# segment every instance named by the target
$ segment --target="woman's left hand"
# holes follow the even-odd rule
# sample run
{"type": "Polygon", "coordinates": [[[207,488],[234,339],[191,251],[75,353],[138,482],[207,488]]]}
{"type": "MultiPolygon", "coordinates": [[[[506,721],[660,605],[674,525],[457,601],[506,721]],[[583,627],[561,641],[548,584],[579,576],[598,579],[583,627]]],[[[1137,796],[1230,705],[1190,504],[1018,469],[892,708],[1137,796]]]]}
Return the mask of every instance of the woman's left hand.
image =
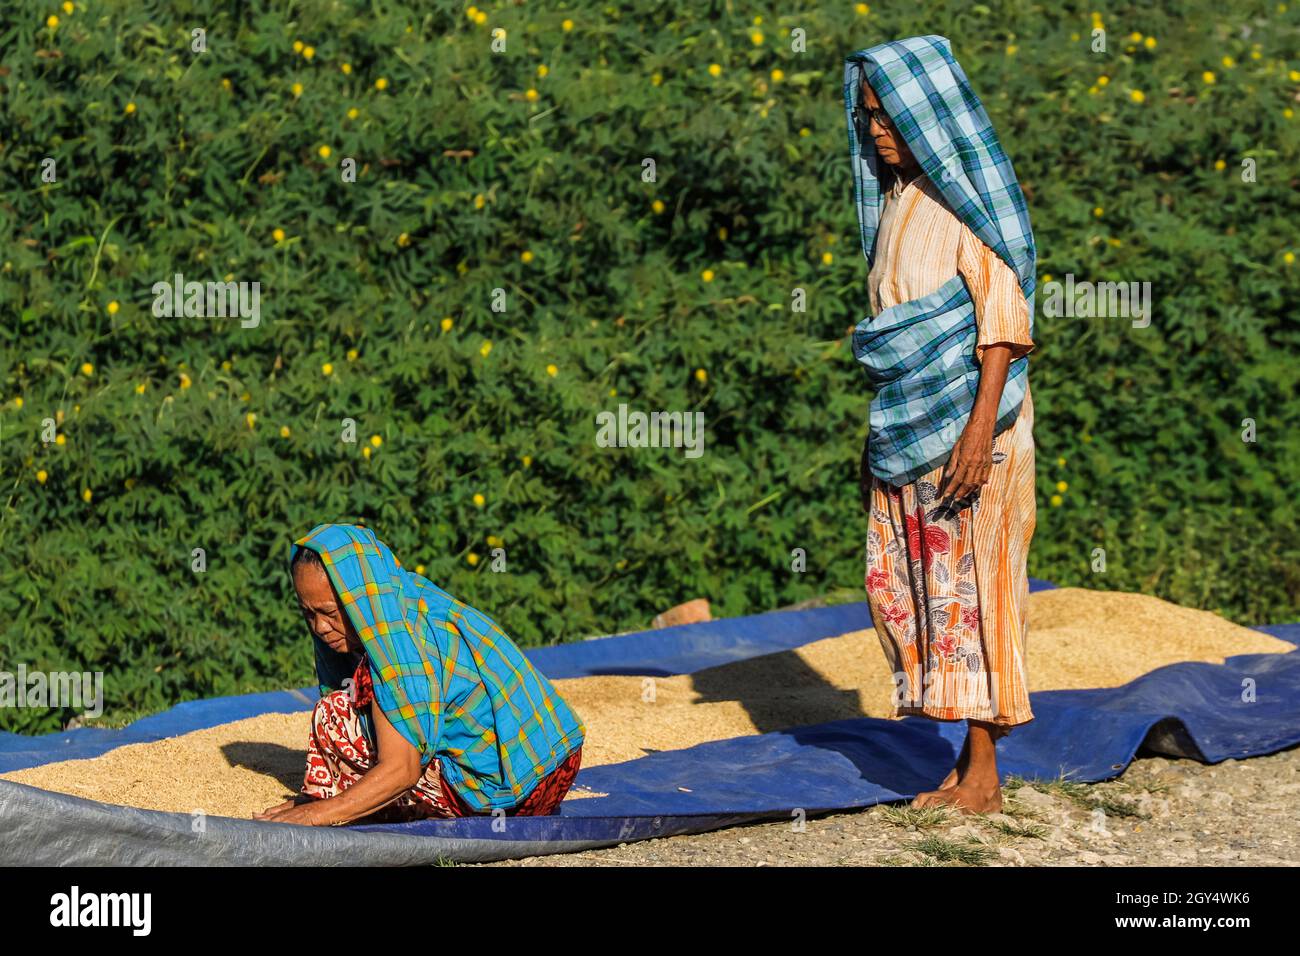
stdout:
{"type": "Polygon", "coordinates": [[[992,466],[993,440],[993,423],[972,415],[955,445],[946,466],[938,494],[941,500],[950,498],[957,502],[966,502],[989,478],[992,466]]]}
{"type": "Polygon", "coordinates": [[[253,819],[267,822],[286,823],[312,826],[325,825],[320,808],[323,801],[315,799],[300,803],[292,799],[253,815],[253,819]]]}

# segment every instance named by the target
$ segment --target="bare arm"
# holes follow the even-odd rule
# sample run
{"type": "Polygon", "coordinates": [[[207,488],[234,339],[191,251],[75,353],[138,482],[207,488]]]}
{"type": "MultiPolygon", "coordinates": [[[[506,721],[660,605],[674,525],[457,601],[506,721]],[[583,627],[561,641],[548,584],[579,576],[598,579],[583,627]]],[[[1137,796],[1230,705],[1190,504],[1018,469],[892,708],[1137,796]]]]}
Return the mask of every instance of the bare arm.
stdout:
{"type": "Polygon", "coordinates": [[[1006,380],[1013,347],[1009,343],[988,344],[984,349],[977,393],[972,411],[947,463],[939,491],[939,498],[966,499],[988,481],[991,472],[993,442],[998,408],[1006,380]]]}
{"type": "Polygon", "coordinates": [[[348,822],[364,817],[385,806],[415,785],[423,775],[419,751],[395,729],[376,702],[371,707],[376,736],[379,759],[357,782],[336,796],[293,806],[284,805],[256,814],[254,818],[268,821],[322,826],[348,822]]]}

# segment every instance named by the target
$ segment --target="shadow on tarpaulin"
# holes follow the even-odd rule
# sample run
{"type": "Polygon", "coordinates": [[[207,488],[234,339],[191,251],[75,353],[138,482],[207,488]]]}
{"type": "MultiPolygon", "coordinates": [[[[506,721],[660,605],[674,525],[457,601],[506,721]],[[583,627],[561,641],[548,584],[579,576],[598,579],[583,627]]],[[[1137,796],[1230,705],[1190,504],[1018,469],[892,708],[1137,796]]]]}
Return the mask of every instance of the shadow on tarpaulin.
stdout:
{"type": "MultiPolygon", "coordinates": [[[[382,825],[318,828],[143,810],[114,806],[0,780],[0,863],[40,865],[424,865],[445,862],[480,862],[585,850],[659,837],[697,833],[764,819],[788,819],[906,799],[935,786],[951,767],[964,737],[964,723],[861,717],[717,741],[581,771],[576,786],[602,795],[568,800],[550,817],[478,817],[382,825]]],[[[999,763],[1004,776],[1098,782],[1120,774],[1140,749],[1210,762],[1268,754],[1300,742],[1300,653],[1232,655],[1221,665],[1190,662],[1164,666],[1118,688],[1032,693],[1035,720],[999,743],[999,763]]],[[[672,676],[796,647],[871,626],[865,603],[755,615],[532,650],[528,656],[552,679],[610,674],[672,676]]],[[[313,689],[188,702],[115,731],[88,728],[36,737],[0,733],[0,772],[100,754],[125,744],[155,740],[264,713],[306,711],[314,704],[313,689]]],[[[1300,645],[1300,623],[1256,628],[1300,645]]],[[[1031,580],[1031,591],[1054,586],[1031,580]]]]}

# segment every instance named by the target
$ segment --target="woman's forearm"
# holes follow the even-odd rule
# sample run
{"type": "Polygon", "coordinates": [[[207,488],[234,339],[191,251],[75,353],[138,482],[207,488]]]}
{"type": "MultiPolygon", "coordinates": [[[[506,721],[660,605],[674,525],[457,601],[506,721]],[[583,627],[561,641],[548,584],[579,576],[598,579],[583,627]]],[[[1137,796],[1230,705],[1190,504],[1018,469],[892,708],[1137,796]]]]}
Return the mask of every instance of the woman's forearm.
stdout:
{"type": "Polygon", "coordinates": [[[1009,345],[987,345],[983,354],[977,394],[969,422],[979,429],[987,428],[991,432],[996,422],[997,414],[1008,373],[1012,350],[1009,345]]]}
{"type": "Polygon", "coordinates": [[[381,760],[354,784],[336,796],[319,801],[312,808],[312,822],[318,825],[330,825],[349,822],[366,816],[387,805],[394,799],[413,787],[420,777],[419,772],[412,776],[412,769],[403,763],[385,762],[381,760]]]}

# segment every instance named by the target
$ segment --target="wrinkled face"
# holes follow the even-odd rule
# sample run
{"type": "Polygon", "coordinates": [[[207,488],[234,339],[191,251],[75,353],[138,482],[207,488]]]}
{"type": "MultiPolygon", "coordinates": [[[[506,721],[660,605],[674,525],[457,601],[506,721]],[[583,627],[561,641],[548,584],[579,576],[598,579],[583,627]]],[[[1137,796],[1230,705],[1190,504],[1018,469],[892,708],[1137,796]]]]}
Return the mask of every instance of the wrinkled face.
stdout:
{"type": "MultiPolygon", "coordinates": [[[[892,124],[883,125],[873,116],[870,121],[869,129],[879,155],[884,162],[895,167],[912,167],[916,162],[913,155],[892,124]]],[[[882,105],[871,86],[864,79],[862,85],[863,102],[867,109],[884,111],[882,105]]]]}
{"type": "Polygon", "coordinates": [[[338,601],[328,577],[323,568],[312,564],[302,564],[294,567],[293,578],[300,608],[311,631],[332,649],[341,653],[363,650],[363,644],[338,601]]]}

